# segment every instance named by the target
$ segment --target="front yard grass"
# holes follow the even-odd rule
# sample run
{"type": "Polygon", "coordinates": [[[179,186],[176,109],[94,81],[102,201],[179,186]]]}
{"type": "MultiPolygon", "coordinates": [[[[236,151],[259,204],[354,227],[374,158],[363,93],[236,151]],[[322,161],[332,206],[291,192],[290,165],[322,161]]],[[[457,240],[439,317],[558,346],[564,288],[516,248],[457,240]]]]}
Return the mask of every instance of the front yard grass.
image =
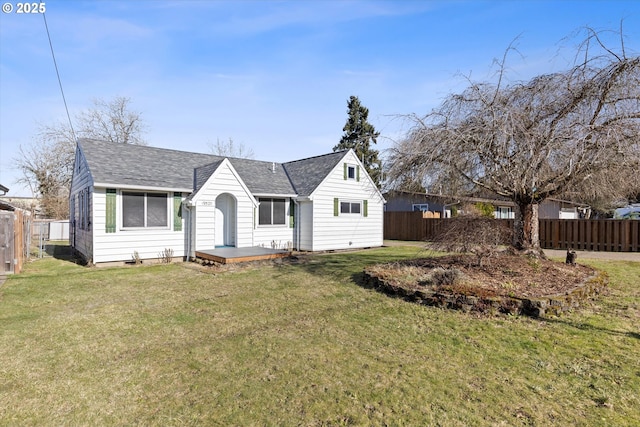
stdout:
{"type": "Polygon", "coordinates": [[[0,425],[387,425],[632,426],[640,423],[640,262],[588,262],[610,274],[610,292],[581,310],[559,318],[484,317],[411,304],[358,285],[364,266],[422,255],[417,247],[395,247],[348,253],[312,256],[299,264],[267,265],[213,274],[182,264],[110,268],[88,268],[50,257],[27,264],[24,273],[10,278],[0,289],[0,425]]]}

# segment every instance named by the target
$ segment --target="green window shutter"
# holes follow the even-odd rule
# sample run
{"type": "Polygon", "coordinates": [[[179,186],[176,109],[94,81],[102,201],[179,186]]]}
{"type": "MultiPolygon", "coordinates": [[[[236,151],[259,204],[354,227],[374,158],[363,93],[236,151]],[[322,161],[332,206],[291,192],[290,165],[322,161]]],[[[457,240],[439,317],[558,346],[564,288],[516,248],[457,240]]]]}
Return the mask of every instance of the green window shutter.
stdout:
{"type": "Polygon", "coordinates": [[[290,207],[289,214],[290,212],[289,220],[289,224],[290,228],[294,228],[295,226],[295,204],[292,199],[291,201],[290,199],[290,207]]]}
{"type": "Polygon", "coordinates": [[[116,233],[116,189],[106,189],[106,209],[105,218],[106,216],[105,231],[107,233],[116,233]]]}
{"type": "Polygon", "coordinates": [[[368,217],[368,200],[364,200],[363,203],[363,215],[364,217],[368,217]]]}
{"type": "Polygon", "coordinates": [[[360,180],[360,168],[358,165],[356,168],[356,181],[359,182],[360,180]]]}
{"type": "Polygon", "coordinates": [[[174,192],[173,200],[174,212],[174,231],[182,231],[182,211],[181,206],[182,202],[181,198],[182,194],[179,192],[174,192]]]}
{"type": "Polygon", "coordinates": [[[334,198],[334,216],[338,216],[339,214],[339,200],[338,198],[334,198]]]}
{"type": "Polygon", "coordinates": [[[344,180],[347,180],[348,178],[348,167],[347,163],[345,163],[343,164],[344,168],[344,180]]]}

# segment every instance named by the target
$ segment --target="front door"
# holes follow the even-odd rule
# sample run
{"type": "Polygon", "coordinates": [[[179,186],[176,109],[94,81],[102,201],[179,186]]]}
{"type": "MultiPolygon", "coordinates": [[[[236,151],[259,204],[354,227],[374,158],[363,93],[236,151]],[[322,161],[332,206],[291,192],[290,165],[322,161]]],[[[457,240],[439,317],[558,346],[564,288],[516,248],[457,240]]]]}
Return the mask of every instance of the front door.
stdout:
{"type": "Polygon", "coordinates": [[[215,246],[218,247],[229,246],[234,247],[236,244],[235,240],[236,234],[236,200],[230,193],[223,193],[216,198],[215,205],[215,246]]]}

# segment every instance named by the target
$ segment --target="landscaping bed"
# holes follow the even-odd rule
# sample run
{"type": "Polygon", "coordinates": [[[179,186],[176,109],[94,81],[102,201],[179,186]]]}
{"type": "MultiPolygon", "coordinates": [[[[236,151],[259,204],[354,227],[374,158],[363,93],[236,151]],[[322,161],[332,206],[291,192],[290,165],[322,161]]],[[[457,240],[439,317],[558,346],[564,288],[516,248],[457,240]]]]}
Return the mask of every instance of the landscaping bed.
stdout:
{"type": "Polygon", "coordinates": [[[527,256],[504,252],[496,255],[482,265],[478,265],[477,259],[470,255],[454,255],[417,259],[371,266],[364,271],[365,285],[391,295],[395,295],[420,304],[491,314],[495,313],[522,314],[537,317],[560,314],[578,307],[589,299],[606,290],[607,275],[585,265],[571,265],[533,256],[527,256]]]}

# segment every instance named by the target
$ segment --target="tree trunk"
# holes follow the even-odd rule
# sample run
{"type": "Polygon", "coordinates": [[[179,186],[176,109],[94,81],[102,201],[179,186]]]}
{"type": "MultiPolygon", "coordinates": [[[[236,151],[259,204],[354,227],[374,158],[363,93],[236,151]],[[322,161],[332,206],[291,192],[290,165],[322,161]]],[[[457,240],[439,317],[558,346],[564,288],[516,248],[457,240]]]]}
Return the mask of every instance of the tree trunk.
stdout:
{"type": "Polygon", "coordinates": [[[538,204],[536,203],[516,202],[515,217],[514,226],[513,245],[517,250],[540,250],[538,204]]]}

